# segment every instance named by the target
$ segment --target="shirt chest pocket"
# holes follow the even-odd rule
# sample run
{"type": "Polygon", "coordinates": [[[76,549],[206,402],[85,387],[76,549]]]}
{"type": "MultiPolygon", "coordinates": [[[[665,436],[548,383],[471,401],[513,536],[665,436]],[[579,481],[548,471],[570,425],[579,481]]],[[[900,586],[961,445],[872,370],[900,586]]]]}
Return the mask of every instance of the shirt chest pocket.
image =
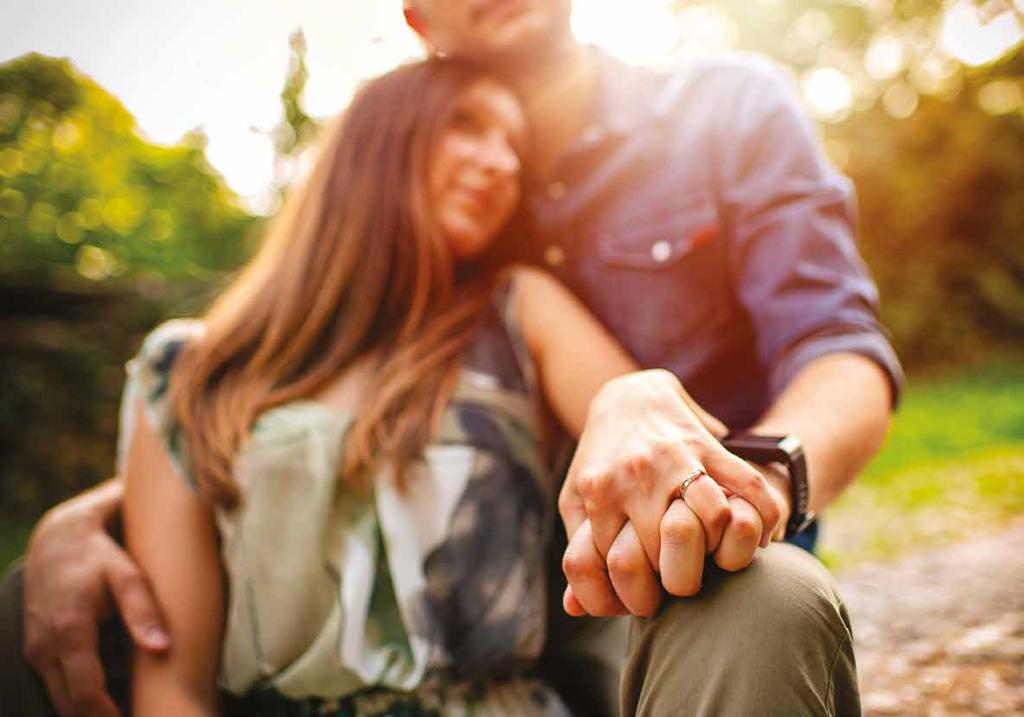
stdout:
{"type": "Polygon", "coordinates": [[[667,350],[677,350],[685,343],[709,338],[728,313],[729,286],[727,261],[718,213],[710,196],[682,198],[671,207],[653,213],[633,215],[600,232],[597,238],[599,270],[603,277],[603,315],[612,330],[642,363],[661,363],[667,350]]]}

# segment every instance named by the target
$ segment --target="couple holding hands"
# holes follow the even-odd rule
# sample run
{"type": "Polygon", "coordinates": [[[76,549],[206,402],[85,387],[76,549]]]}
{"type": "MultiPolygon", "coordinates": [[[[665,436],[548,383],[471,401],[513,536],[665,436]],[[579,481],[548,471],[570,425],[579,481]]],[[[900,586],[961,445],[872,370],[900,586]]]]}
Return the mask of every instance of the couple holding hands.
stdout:
{"type": "Polygon", "coordinates": [[[127,368],[117,479],[54,509],[36,527],[24,564],[3,586],[3,649],[13,667],[1,682],[0,714],[324,714],[566,714],[735,715],[860,714],[849,620],[827,572],[808,552],[814,541],[805,517],[833,501],[882,444],[903,378],[877,317],[877,292],[853,245],[851,185],[825,163],[810,128],[774,67],[758,58],[731,55],[665,71],[628,67],[572,38],[569,0],[405,0],[406,20],[437,53],[366,83],[322,136],[313,169],[269,226],[260,251],[201,319],[171,321],[152,332],[127,368]],[[746,462],[719,442],[730,430],[758,436],[769,449],[746,462]],[[135,644],[131,658],[99,649],[120,639],[135,644]],[[100,620],[114,603],[125,632],[100,620]],[[123,524],[124,547],[109,535],[113,523],[123,524]]]}

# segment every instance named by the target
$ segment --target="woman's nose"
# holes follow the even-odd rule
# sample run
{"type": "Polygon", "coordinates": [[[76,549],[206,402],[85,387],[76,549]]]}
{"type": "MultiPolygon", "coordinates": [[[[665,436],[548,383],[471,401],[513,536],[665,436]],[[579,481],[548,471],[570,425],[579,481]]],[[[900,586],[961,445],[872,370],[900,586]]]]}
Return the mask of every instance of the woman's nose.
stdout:
{"type": "Polygon", "coordinates": [[[499,134],[494,134],[487,137],[480,154],[480,160],[485,169],[497,173],[512,176],[517,175],[520,169],[520,160],[518,155],[506,138],[499,134]]]}

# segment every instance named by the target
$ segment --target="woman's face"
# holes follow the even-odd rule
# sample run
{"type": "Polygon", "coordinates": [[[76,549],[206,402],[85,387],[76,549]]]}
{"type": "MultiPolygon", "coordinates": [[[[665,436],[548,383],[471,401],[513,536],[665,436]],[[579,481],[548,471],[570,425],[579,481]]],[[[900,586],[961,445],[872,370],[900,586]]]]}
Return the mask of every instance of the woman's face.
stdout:
{"type": "Polygon", "coordinates": [[[497,81],[485,78],[476,82],[466,90],[450,122],[444,130],[434,150],[428,169],[428,194],[434,214],[456,260],[470,259],[484,251],[500,231],[516,207],[520,194],[520,158],[526,136],[526,124],[522,108],[514,95],[497,81]]]}

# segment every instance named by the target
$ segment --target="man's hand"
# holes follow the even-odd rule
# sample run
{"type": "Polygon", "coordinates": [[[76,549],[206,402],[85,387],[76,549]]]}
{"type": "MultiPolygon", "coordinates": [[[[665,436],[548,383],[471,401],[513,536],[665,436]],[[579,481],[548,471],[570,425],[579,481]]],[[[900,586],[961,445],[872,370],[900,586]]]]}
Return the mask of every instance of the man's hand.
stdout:
{"type": "Polygon", "coordinates": [[[118,710],[106,691],[104,671],[98,655],[98,622],[111,610],[113,598],[137,647],[158,652],[169,648],[169,639],[151,591],[136,564],[108,533],[108,524],[117,515],[123,492],[119,481],[111,481],[53,508],[39,523],[31,538],[25,563],[25,659],[40,673],[56,710],[63,717],[74,715],[118,715],[118,710]]]}
{"type": "Polygon", "coordinates": [[[732,570],[745,566],[757,545],[767,545],[783,516],[778,496],[759,471],[724,449],[708,428],[724,435],[724,426],[700,410],[671,373],[658,370],[634,373],[609,382],[593,400],[580,443],[559,498],[559,509],[570,540],[563,564],[569,583],[564,606],[570,614],[612,615],[626,611],[640,615],[652,615],[660,600],[659,582],[672,595],[692,595],[700,589],[704,555],[718,552],[720,542],[727,540],[720,564],[732,570]],[[680,481],[698,467],[708,472],[689,486],[684,501],[677,498],[680,481]],[[585,523],[591,545],[576,534],[585,523]]]}

